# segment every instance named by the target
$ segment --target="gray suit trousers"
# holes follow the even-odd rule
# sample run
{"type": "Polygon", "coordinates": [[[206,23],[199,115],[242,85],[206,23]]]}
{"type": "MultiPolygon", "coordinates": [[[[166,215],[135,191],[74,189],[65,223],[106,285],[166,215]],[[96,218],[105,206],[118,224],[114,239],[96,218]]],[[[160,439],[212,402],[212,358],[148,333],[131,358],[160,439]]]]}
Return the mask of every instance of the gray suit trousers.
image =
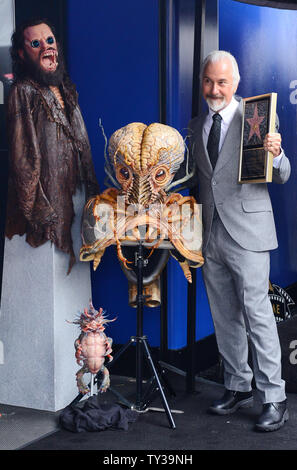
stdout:
{"type": "Polygon", "coordinates": [[[224,369],[224,381],[226,389],[238,391],[251,391],[251,382],[254,375],[256,386],[262,403],[285,401],[285,383],[281,377],[281,352],[276,323],[268,294],[270,262],[270,251],[255,252],[244,249],[231,238],[218,216],[213,220],[209,243],[204,253],[205,261],[203,268],[203,276],[213,319],[219,351],[223,359],[224,369]],[[253,364],[253,373],[248,362],[248,341],[251,349],[253,364]]]}

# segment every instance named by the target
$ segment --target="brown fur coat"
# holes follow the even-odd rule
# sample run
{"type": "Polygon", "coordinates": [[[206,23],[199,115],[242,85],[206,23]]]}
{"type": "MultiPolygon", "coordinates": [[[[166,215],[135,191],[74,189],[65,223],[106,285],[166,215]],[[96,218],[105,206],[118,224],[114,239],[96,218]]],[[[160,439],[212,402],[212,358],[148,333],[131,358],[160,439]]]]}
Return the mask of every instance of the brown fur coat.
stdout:
{"type": "Polygon", "coordinates": [[[99,187],[96,179],[87,132],[78,104],[76,92],[62,87],[65,110],[61,107],[52,91],[47,87],[42,87],[30,80],[16,82],[12,87],[8,102],[8,135],[10,151],[10,171],[6,231],[6,236],[10,238],[16,234],[22,235],[26,233],[26,241],[33,247],[37,247],[50,240],[61,250],[70,255],[69,273],[75,260],[71,235],[71,227],[74,215],[72,197],[80,184],[84,182],[87,198],[99,193],[99,187]]]}

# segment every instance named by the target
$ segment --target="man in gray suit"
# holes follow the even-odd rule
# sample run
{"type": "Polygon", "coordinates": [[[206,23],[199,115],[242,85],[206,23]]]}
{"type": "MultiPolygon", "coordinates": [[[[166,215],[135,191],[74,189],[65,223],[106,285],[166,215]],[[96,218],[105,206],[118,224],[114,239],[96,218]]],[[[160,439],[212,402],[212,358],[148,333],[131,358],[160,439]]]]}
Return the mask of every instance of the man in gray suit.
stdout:
{"type": "MultiPolygon", "coordinates": [[[[202,208],[204,233],[203,252],[205,260],[203,275],[213,319],[219,351],[223,360],[225,392],[222,398],[214,402],[208,411],[221,415],[231,414],[239,408],[252,406],[253,400],[251,384],[254,375],[256,386],[263,405],[262,413],[258,419],[255,429],[269,431],[279,429],[288,418],[285,384],[281,377],[281,352],[274,314],[268,295],[270,262],[269,251],[278,247],[271,203],[266,183],[238,184],[238,177],[243,105],[242,101],[234,96],[240,79],[237,63],[232,55],[224,51],[214,51],[204,60],[201,79],[203,95],[209,107],[209,114],[192,119],[189,125],[191,150],[197,165],[200,201],[202,208]],[[253,373],[248,363],[248,340],[250,344],[253,360],[253,373]]],[[[290,174],[290,164],[281,147],[281,135],[277,133],[266,134],[263,147],[273,153],[273,182],[285,184],[290,174]]]]}

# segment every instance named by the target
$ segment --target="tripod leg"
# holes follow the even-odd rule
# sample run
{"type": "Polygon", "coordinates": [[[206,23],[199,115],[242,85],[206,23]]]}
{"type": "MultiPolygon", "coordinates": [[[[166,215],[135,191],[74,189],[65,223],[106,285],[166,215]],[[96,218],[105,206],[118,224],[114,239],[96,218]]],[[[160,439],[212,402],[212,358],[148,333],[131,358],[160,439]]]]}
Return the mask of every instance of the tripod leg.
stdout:
{"type": "Polygon", "coordinates": [[[74,406],[83,398],[84,394],[80,393],[79,393],[75,399],[68,405],[70,406],[74,406]]]}
{"type": "Polygon", "coordinates": [[[157,363],[156,366],[159,372],[159,375],[160,377],[163,381],[167,389],[171,396],[176,396],[176,394],[173,388],[167,378],[166,375],[165,369],[162,367],[161,367],[160,363],[157,363]]]}
{"type": "MultiPolygon", "coordinates": [[[[152,403],[156,396],[158,392],[158,385],[157,385],[155,376],[152,376],[143,395],[142,400],[142,408],[146,408],[152,403]]],[[[156,363],[155,366],[158,371],[160,382],[164,382],[164,388],[169,392],[171,396],[176,396],[176,395],[173,389],[165,376],[165,372],[163,368],[161,368],[159,363],[156,363]]]]}
{"type": "Polygon", "coordinates": [[[150,353],[146,340],[146,339],[142,338],[142,341],[144,346],[148,361],[151,367],[156,380],[158,385],[165,411],[171,427],[174,429],[176,428],[175,422],[174,421],[170,410],[161,384],[160,381],[159,377],[152,359],[150,353]]]}
{"type": "Polygon", "coordinates": [[[155,377],[152,377],[147,385],[147,388],[142,398],[142,408],[145,409],[147,408],[154,399],[157,394],[158,390],[155,377]]]}
{"type": "Polygon", "coordinates": [[[118,392],[112,387],[109,387],[108,391],[109,391],[115,395],[118,399],[118,401],[127,407],[131,409],[133,408],[133,404],[130,402],[118,392]]]}
{"type": "Polygon", "coordinates": [[[141,408],[142,386],[142,350],[141,339],[137,337],[136,344],[136,406],[138,409],[141,408]]]}
{"type": "Polygon", "coordinates": [[[135,342],[135,338],[133,337],[131,337],[129,341],[124,345],[120,348],[120,349],[115,355],[112,361],[107,364],[106,365],[106,366],[108,369],[112,367],[112,366],[117,360],[126,350],[131,344],[135,342]]]}

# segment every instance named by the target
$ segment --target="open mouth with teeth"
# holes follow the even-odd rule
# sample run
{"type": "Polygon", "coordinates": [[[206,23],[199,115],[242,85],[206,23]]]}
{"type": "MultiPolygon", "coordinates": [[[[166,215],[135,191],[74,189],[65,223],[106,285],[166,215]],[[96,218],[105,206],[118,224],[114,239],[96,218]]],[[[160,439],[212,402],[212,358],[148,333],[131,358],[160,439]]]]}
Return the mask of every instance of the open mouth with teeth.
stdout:
{"type": "Polygon", "coordinates": [[[42,68],[47,71],[55,71],[57,67],[58,63],[57,59],[58,55],[57,50],[50,48],[43,52],[40,56],[40,63],[42,68]]]}

